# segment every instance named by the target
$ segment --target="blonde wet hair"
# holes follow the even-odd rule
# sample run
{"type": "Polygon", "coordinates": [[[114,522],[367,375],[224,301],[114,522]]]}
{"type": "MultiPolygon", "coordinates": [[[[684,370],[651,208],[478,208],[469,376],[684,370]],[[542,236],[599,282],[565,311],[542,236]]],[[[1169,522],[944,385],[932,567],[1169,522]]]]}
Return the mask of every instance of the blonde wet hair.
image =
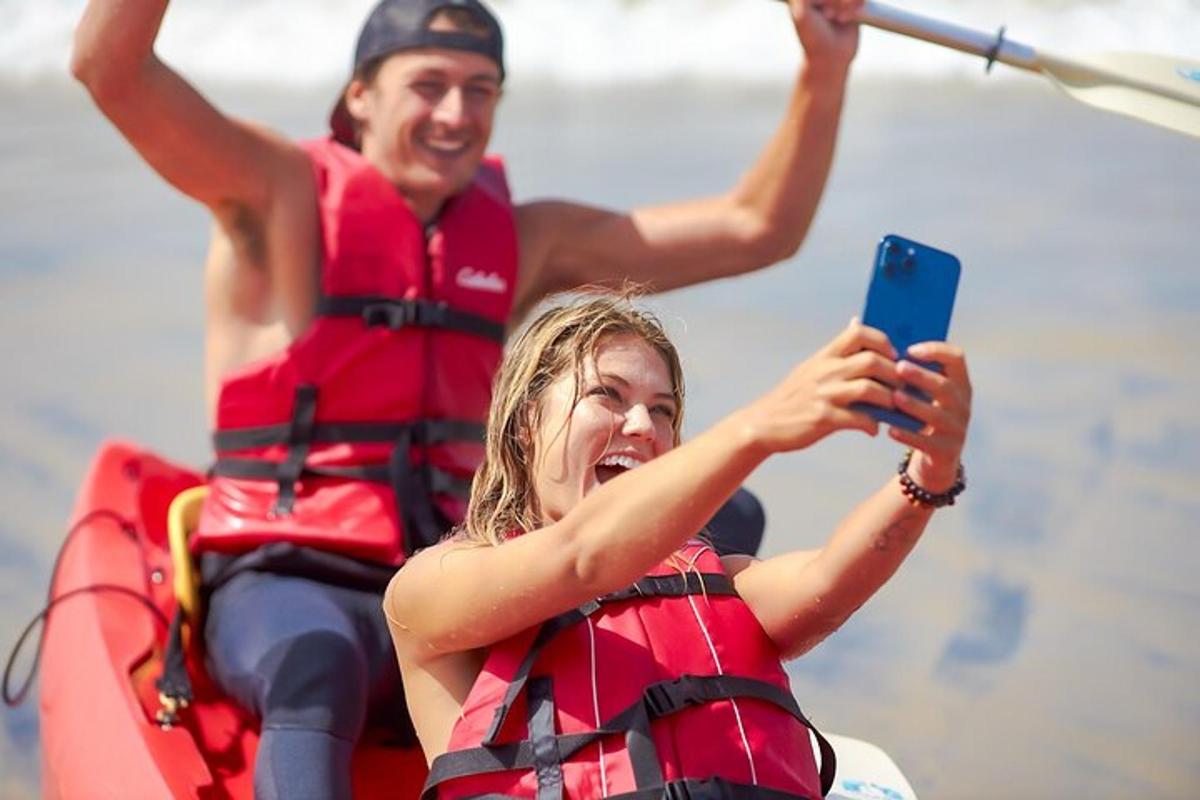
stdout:
{"type": "Polygon", "coordinates": [[[656,316],[633,305],[636,290],[628,289],[619,294],[592,292],[544,312],[513,342],[496,377],[487,427],[485,458],[474,478],[467,518],[455,537],[480,544],[497,545],[513,534],[541,527],[541,518],[533,486],[533,468],[538,454],[534,452],[535,431],[540,427],[543,395],[554,382],[570,372],[575,380],[571,408],[580,400],[586,368],[607,340],[618,335],[634,335],[659,353],[668,367],[677,412],[672,422],[674,443],[678,445],[683,413],[684,385],[679,355],[656,316]]]}

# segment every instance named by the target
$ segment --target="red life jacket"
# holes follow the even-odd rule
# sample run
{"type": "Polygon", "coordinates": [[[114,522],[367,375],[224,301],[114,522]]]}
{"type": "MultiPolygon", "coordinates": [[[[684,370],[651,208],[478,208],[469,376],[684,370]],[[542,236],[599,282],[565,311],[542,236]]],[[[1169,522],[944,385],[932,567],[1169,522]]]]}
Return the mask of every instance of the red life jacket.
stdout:
{"type": "Polygon", "coordinates": [[[819,798],[832,786],[835,759],[831,748],[804,716],[791,693],[777,650],[745,603],[737,596],[714,551],[694,541],[627,590],[606,596],[493,646],[453,728],[448,751],[434,760],[422,799],[476,797],[557,798],[706,798],[819,798]],[[822,754],[819,778],[808,731],[815,733],[822,754]]]}
{"type": "Polygon", "coordinates": [[[415,549],[433,542],[464,515],[470,480],[482,457],[482,439],[494,375],[502,355],[504,327],[510,315],[518,261],[513,212],[501,162],[487,158],[470,187],[447,202],[435,224],[425,228],[390,182],[358,153],[328,139],[306,144],[317,179],[323,254],[316,317],[284,352],[245,366],[224,377],[217,404],[214,443],[218,456],[192,548],[238,554],[270,542],[286,542],[394,565],[415,549]]]}

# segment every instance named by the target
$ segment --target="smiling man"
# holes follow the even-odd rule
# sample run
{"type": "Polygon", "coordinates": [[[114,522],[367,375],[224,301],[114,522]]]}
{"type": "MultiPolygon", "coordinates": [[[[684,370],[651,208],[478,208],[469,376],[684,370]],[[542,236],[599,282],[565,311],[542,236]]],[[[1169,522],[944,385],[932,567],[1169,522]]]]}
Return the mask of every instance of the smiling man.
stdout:
{"type": "Polygon", "coordinates": [[[856,0],[791,0],[791,14],[806,57],[780,127],[736,187],[715,197],[621,213],[556,199],[513,204],[500,159],[485,155],[505,77],[502,32],[493,14],[477,0],[383,0],[370,14],[358,39],[352,76],[332,113],[330,137],[297,144],[261,126],[223,115],[153,52],[168,0],[90,0],[78,29],[72,68],[104,113],[160,177],[210,209],[216,224],[206,270],[206,395],[217,455],[194,545],[212,592],[205,627],[209,669],[218,684],[264,720],[254,778],[259,797],[348,797],[350,756],[371,708],[403,720],[403,699],[378,596],[395,566],[462,520],[469,481],[482,456],[482,429],[506,331],[547,294],[587,284],[647,283],[659,291],[758,269],[787,257],[797,250],[815,213],[832,158],[848,69],[857,47],[856,0]]]}

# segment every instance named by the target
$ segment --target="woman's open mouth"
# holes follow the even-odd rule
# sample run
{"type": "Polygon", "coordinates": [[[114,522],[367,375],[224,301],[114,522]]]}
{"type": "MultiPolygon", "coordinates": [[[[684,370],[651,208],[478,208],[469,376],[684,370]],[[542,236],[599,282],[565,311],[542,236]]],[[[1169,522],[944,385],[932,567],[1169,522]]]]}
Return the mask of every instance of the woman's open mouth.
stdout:
{"type": "Polygon", "coordinates": [[[597,463],[595,469],[598,483],[602,484],[623,473],[636,468],[645,462],[628,455],[616,454],[602,457],[597,463]]]}

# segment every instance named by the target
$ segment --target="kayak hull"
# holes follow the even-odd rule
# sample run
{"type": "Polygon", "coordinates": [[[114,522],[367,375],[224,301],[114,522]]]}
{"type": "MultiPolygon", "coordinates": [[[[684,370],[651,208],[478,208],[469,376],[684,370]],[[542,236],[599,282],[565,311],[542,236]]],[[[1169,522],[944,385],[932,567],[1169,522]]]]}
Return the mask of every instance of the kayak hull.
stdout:
{"type": "MultiPolygon", "coordinates": [[[[179,725],[165,730],[154,719],[159,706],[154,683],[161,673],[167,621],[175,612],[166,525],[167,509],[177,493],[202,482],[202,476],[129,443],[114,441],[103,444],[82,486],[72,517],[72,532],[61,553],[53,597],[82,589],[56,605],[47,620],[41,660],[40,701],[43,793],[46,798],[252,798],[252,773],[258,738],[257,723],[212,686],[194,652],[188,661],[197,701],[181,712],[179,725]]],[[[354,761],[355,797],[417,797],[426,771],[420,750],[388,747],[366,736],[354,761]]]]}

